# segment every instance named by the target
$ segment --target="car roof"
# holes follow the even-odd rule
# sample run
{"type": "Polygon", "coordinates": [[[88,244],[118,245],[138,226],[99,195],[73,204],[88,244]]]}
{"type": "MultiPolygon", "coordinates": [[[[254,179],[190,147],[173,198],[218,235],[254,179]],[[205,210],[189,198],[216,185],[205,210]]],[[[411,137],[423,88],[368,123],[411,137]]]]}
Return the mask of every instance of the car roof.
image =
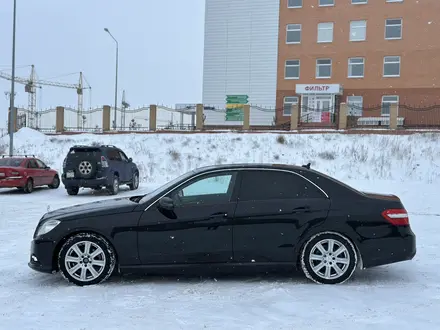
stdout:
{"type": "Polygon", "coordinates": [[[199,173],[212,171],[215,170],[228,170],[248,168],[257,169],[266,169],[293,170],[307,170],[306,165],[301,166],[290,164],[283,164],[261,163],[231,163],[229,164],[222,164],[206,166],[197,168],[195,172],[199,173]]]}

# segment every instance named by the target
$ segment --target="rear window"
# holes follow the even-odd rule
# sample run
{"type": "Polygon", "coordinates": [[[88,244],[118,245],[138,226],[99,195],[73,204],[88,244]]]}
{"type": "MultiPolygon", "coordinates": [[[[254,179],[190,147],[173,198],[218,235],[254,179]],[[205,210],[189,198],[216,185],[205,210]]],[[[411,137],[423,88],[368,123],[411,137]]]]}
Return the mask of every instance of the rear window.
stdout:
{"type": "Polygon", "coordinates": [[[1,158],[0,161],[0,166],[6,166],[15,167],[19,167],[23,160],[21,159],[5,158],[1,158]]]}
{"type": "Polygon", "coordinates": [[[101,149],[100,148],[92,147],[85,147],[83,148],[71,148],[69,152],[68,157],[83,156],[87,156],[98,155],[101,153],[101,149]]]}

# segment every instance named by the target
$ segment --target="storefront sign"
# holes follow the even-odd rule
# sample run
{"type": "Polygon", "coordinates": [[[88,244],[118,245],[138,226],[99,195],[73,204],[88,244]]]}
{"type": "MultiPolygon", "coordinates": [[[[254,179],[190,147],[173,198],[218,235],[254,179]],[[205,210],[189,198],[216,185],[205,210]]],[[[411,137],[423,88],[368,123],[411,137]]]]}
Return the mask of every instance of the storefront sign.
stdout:
{"type": "Polygon", "coordinates": [[[297,84],[296,87],[296,93],[299,94],[342,94],[342,88],[340,84],[297,84]]]}

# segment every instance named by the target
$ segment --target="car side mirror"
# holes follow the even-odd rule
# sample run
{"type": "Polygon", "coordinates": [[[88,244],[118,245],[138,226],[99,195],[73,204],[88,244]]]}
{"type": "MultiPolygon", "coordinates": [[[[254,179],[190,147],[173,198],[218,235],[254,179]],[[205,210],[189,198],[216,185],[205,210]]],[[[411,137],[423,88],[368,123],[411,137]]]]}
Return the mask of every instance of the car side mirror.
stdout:
{"type": "Polygon", "coordinates": [[[128,161],[130,163],[133,161],[132,158],[129,158],[128,161]]]}
{"type": "Polygon", "coordinates": [[[46,170],[50,169],[50,166],[46,166],[45,169],[48,169],[46,170]]]}
{"type": "Polygon", "coordinates": [[[166,210],[170,211],[174,209],[174,203],[173,199],[172,199],[168,197],[164,197],[159,200],[159,207],[165,210],[166,210]]]}

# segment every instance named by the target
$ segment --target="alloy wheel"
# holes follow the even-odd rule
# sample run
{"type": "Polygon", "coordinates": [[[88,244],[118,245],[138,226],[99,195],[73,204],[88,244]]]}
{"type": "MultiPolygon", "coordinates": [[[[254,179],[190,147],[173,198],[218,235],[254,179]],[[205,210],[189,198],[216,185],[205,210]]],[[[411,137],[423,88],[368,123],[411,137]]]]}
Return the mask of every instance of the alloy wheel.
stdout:
{"type": "Polygon", "coordinates": [[[106,257],[102,248],[94,242],[88,241],[80,241],[71,246],[67,251],[64,262],[67,273],[75,279],[82,282],[87,282],[95,280],[101,275],[104,270],[106,263],[106,257]]]}

